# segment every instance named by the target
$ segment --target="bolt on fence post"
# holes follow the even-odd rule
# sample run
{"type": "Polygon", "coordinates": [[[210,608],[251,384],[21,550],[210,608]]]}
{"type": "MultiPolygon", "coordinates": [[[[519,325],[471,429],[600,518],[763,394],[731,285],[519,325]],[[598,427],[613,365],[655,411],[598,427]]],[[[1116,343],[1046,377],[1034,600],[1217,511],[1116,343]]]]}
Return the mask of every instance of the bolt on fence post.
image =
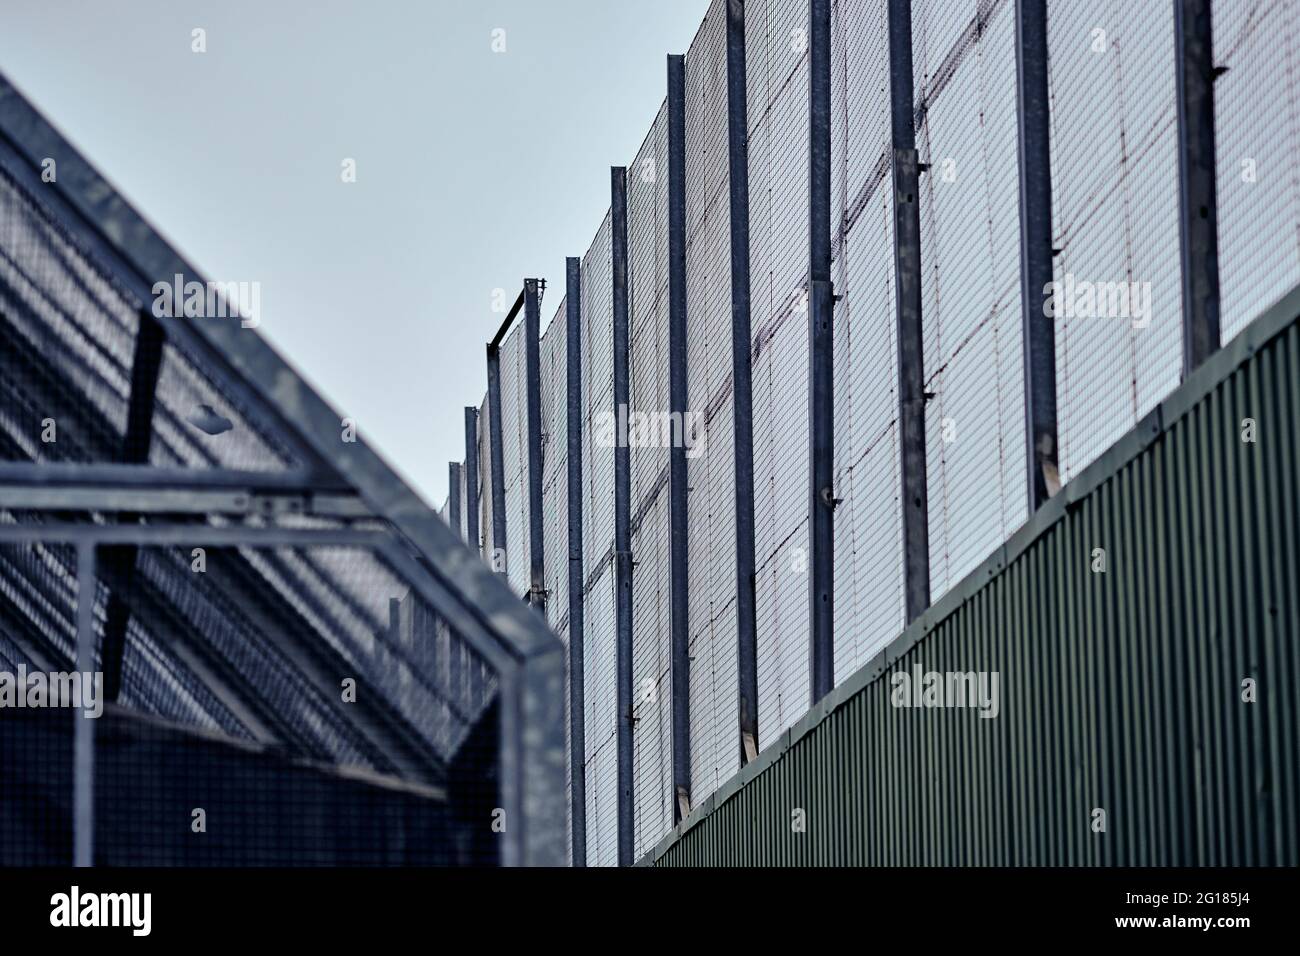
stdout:
{"type": "Polygon", "coordinates": [[[478,410],[472,406],[466,406],[464,410],[465,436],[465,477],[466,499],[465,503],[466,529],[466,537],[470,547],[481,555],[481,543],[479,539],[479,469],[478,446],[478,410]]]}
{"type": "MultiPolygon", "coordinates": [[[[79,708],[74,717],[73,846],[73,864],[77,867],[93,867],[94,845],[95,730],[93,719],[79,708]]],[[[77,569],[78,577],[76,667],[81,674],[91,674],[94,670],[94,612],[96,592],[96,559],[95,546],[87,542],[77,546],[77,569]]]]}
{"type": "Polygon", "coordinates": [[[810,0],[809,150],[810,160],[809,309],[809,431],[810,599],[810,694],[813,705],[828,693],[834,686],[834,523],[833,293],[830,279],[831,265],[831,35],[830,0],[810,0]]]}
{"type": "Polygon", "coordinates": [[[1211,0],[1174,0],[1174,17],[1180,216],[1180,238],[1183,314],[1183,375],[1184,379],[1220,346],[1220,295],[1217,244],[1217,211],[1215,134],[1213,86],[1214,76],[1211,0]]]}
{"type": "Polygon", "coordinates": [[[910,0],[889,0],[888,10],[895,237],[895,283],[897,307],[898,376],[900,414],[899,425],[906,620],[912,623],[930,604],[927,471],[925,436],[925,394],[919,220],[919,157],[915,148],[910,0]]]}
{"type": "Polygon", "coordinates": [[[586,866],[585,699],[584,595],[582,463],[581,311],[581,259],[569,256],[566,260],[566,342],[568,521],[568,581],[569,615],[568,619],[572,860],[574,866],[586,866]]]}
{"type": "MultiPolygon", "coordinates": [[[[671,549],[670,592],[673,770],[673,820],[676,825],[690,812],[691,799],[689,614],[688,591],[688,548],[687,469],[685,441],[674,443],[669,454],[669,513],[671,549]]],[[[687,362],[686,230],[685,195],[685,63],[682,55],[668,56],[668,218],[669,372],[670,412],[685,426],[688,397],[687,362]]]]}
{"type": "Polygon", "coordinates": [[[527,418],[528,501],[529,541],[529,604],[545,612],[544,552],[543,545],[542,456],[540,361],[540,312],[538,294],[538,279],[525,279],[524,287],[525,313],[524,335],[527,418]]]}
{"type": "Polygon", "coordinates": [[[1028,514],[1032,514],[1060,488],[1058,453],[1055,340],[1053,319],[1044,314],[1044,297],[1053,279],[1052,197],[1050,163],[1050,110],[1047,51],[1046,0],[1016,0],[1016,51],[1022,319],[1026,429],[1028,514]]]}
{"type": "Polygon", "coordinates": [[[503,441],[501,419],[501,401],[499,352],[496,344],[488,344],[487,349],[487,365],[489,420],[490,474],[490,495],[492,515],[491,556],[490,564],[493,570],[502,573],[506,573],[506,525],[503,456],[503,441]]]}
{"type": "Polygon", "coordinates": [[[726,55],[728,115],[729,187],[732,340],[736,566],[737,570],[738,672],[738,745],[741,767],[757,757],[759,742],[757,660],[752,395],[752,362],[747,115],[744,0],[733,0],[727,4],[726,55]]]}
{"type": "Polygon", "coordinates": [[[458,536],[462,534],[461,509],[462,502],[461,493],[461,464],[454,462],[449,462],[449,471],[448,523],[458,536]]]}

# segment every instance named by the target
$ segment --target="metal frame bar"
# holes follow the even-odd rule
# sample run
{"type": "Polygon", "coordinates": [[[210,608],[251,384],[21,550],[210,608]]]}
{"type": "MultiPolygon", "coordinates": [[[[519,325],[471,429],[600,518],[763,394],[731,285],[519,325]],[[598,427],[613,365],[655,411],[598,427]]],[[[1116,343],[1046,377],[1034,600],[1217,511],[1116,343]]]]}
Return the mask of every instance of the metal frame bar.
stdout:
{"type": "Polygon", "coordinates": [[[38,523],[0,524],[0,543],[36,542],[63,542],[78,545],[88,543],[98,546],[126,545],[172,547],[187,545],[217,547],[308,547],[315,546],[377,548],[389,537],[387,532],[341,528],[319,529],[273,526],[180,524],[172,525],[138,524],[134,525],[77,523],[54,520],[38,523]]]}
{"type": "MultiPolygon", "coordinates": [[[[203,360],[207,370],[258,414],[269,414],[317,467],[318,473],[354,489],[376,516],[388,520],[421,556],[421,569],[439,580],[446,593],[440,611],[464,636],[474,632],[480,653],[507,652],[502,687],[515,699],[503,702],[501,761],[503,792],[518,805],[503,840],[504,863],[561,865],[564,860],[563,698],[564,650],[543,620],[523,606],[496,575],[477,561],[465,561],[445,523],[363,442],[339,442],[339,417],[256,332],[233,320],[160,320],[169,337],[181,336],[203,360]],[[510,720],[527,720],[528,734],[510,720]]],[[[25,182],[38,182],[42,157],[60,156],[58,183],[40,185],[42,200],[90,249],[106,252],[104,261],[117,272],[117,278],[140,303],[151,301],[153,281],[181,273],[197,281],[204,276],[185,262],[23,98],[4,77],[0,75],[0,133],[5,161],[11,152],[25,182]]]]}
{"type": "MultiPolygon", "coordinates": [[[[73,866],[80,867],[94,866],[94,788],[95,766],[95,726],[93,720],[80,710],[74,715],[73,796],[73,866]]],[[[77,547],[77,670],[84,674],[94,672],[94,610],[97,583],[95,569],[96,556],[93,545],[82,543],[77,547]]]]}
{"type": "Polygon", "coordinates": [[[567,435],[569,703],[572,864],[579,867],[586,864],[585,687],[582,455],[581,319],[582,315],[581,258],[569,256],[566,260],[566,353],[567,435]]]}
{"type": "Polygon", "coordinates": [[[630,453],[627,430],[629,395],[629,352],[630,342],[628,292],[626,167],[611,167],[611,238],[613,321],[613,399],[616,428],[614,459],[616,646],[617,776],[618,780],[618,860],[620,867],[634,864],[634,785],[632,635],[633,618],[630,498],[630,453]]]}
{"type": "Polygon", "coordinates": [[[479,465],[478,442],[478,409],[467,405],[464,409],[465,433],[465,441],[466,535],[467,542],[476,553],[481,554],[482,546],[479,533],[479,465]]]}
{"type": "Polygon", "coordinates": [[[834,299],[831,281],[831,35],[830,0],[810,0],[809,154],[810,158],[809,313],[809,404],[810,628],[810,698],[814,705],[834,687],[834,388],[833,323],[834,299]]]}
{"type": "Polygon", "coordinates": [[[0,462],[0,485],[74,486],[101,485],[117,488],[157,488],[242,490],[251,493],[291,493],[343,495],[355,496],[356,492],[346,485],[332,482],[316,483],[298,473],[264,472],[218,468],[201,469],[118,463],[51,462],[0,462]]]}
{"type": "MultiPolygon", "coordinates": [[[[690,662],[688,549],[687,468],[685,441],[675,443],[669,450],[670,602],[672,723],[672,799],[674,824],[679,823],[691,810],[690,695],[690,662]]],[[[668,175],[667,221],[668,229],[669,381],[670,411],[683,423],[688,404],[685,173],[685,57],[671,54],[667,59],[668,175]]]]}
{"type": "Polygon", "coordinates": [[[527,409],[528,507],[529,535],[529,604],[545,613],[546,595],[544,568],[541,397],[540,366],[540,308],[537,278],[524,279],[525,317],[525,377],[527,409]]]}
{"type": "Polygon", "coordinates": [[[730,0],[726,14],[726,59],[727,81],[731,305],[732,333],[736,572],[737,588],[738,747],[741,767],[756,757],[759,750],[753,449],[751,297],[750,278],[748,150],[745,37],[745,6],[743,0],[730,0]]]}
{"type": "Polygon", "coordinates": [[[1174,0],[1174,16],[1181,267],[1183,311],[1183,375],[1184,379],[1221,345],[1217,218],[1215,131],[1213,86],[1216,73],[1213,60],[1211,0],[1174,0]]]}
{"type": "Polygon", "coordinates": [[[902,523],[903,529],[906,622],[910,624],[930,605],[927,470],[925,435],[925,392],[919,213],[919,159],[915,146],[912,57],[911,0],[888,0],[888,12],[895,231],[895,286],[896,292],[900,426],[902,523]]]}
{"type": "Polygon", "coordinates": [[[1043,303],[1053,278],[1052,202],[1046,0],[1015,0],[1016,54],[1022,321],[1023,336],[1028,514],[1032,514],[1060,489],[1058,450],[1055,337],[1053,320],[1044,314],[1043,303]]]}

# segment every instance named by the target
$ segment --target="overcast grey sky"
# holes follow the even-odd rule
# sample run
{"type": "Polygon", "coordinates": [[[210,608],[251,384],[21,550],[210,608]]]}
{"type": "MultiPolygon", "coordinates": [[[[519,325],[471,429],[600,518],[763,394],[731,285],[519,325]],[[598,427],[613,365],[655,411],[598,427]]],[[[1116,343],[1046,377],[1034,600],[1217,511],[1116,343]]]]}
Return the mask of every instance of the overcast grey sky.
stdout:
{"type": "Polygon", "coordinates": [[[484,345],[504,317],[491,311],[493,289],[504,288],[512,302],[525,274],[549,278],[543,323],[561,299],[565,256],[584,254],[609,204],[609,166],[631,163],[665,95],[665,54],[685,52],[708,6],[707,0],[139,0],[4,0],[0,69],[210,279],[261,283],[260,330],[432,503],[439,506],[447,493],[447,461],[463,457],[463,406],[479,402],[485,390],[484,345]],[[356,159],[356,183],[344,184],[340,176],[344,158],[356,159]],[[192,52],[193,29],[206,30],[206,53],[192,52]],[[493,52],[494,30],[504,30],[505,53],[493,52]]]}

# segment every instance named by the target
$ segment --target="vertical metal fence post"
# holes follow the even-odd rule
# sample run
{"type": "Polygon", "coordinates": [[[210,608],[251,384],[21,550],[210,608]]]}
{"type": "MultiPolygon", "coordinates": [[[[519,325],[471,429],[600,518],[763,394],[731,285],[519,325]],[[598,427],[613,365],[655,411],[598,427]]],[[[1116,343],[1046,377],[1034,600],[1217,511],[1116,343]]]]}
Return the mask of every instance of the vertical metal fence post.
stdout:
{"type": "Polygon", "coordinates": [[[461,508],[462,504],[461,485],[461,464],[451,461],[448,466],[449,474],[448,523],[458,536],[462,534],[461,508]]]}
{"type": "Polygon", "coordinates": [[[464,410],[465,434],[465,476],[466,498],[464,505],[466,509],[466,538],[471,548],[480,555],[482,546],[479,537],[479,465],[478,442],[478,409],[468,405],[464,410]]]}
{"type": "Polygon", "coordinates": [[[726,63],[727,67],[733,395],[736,565],[737,569],[738,673],[738,744],[741,767],[757,756],[759,744],[755,577],[754,478],[753,469],[751,296],[750,283],[748,154],[744,0],[730,0],[727,5],[726,63]]]}
{"type": "Polygon", "coordinates": [[[898,373],[899,381],[902,521],[904,550],[906,619],[909,624],[929,606],[930,593],[925,428],[925,393],[919,219],[919,157],[915,148],[912,62],[911,0],[888,0],[888,12],[895,233],[895,281],[897,305],[898,373]]]}
{"type": "Polygon", "coordinates": [[[810,466],[810,697],[814,704],[834,688],[834,568],[833,537],[834,487],[833,294],[831,284],[831,33],[830,0],[810,0],[810,102],[809,366],[810,466]]]}
{"type": "Polygon", "coordinates": [[[524,344],[527,412],[528,508],[529,532],[529,603],[544,612],[546,598],[544,572],[542,476],[542,459],[540,359],[540,312],[537,279],[525,279],[524,287],[525,305],[524,344]]]}
{"type": "Polygon", "coordinates": [[[626,174],[625,167],[612,167],[611,172],[611,212],[613,311],[613,397],[616,420],[614,502],[615,509],[616,667],[618,820],[618,859],[620,867],[633,864],[634,809],[633,799],[632,586],[632,558],[630,550],[630,455],[627,430],[629,395],[629,354],[630,340],[628,299],[626,174]]]}
{"type": "Polygon", "coordinates": [[[574,866],[586,866],[585,783],[585,685],[582,453],[581,322],[581,259],[569,256],[566,260],[566,344],[568,520],[568,583],[569,615],[568,620],[572,861],[574,866]]]}
{"type": "MultiPolygon", "coordinates": [[[[78,867],[93,867],[94,851],[94,808],[95,738],[94,721],[79,708],[74,715],[73,864],[78,867]]],[[[84,543],[77,548],[78,580],[76,666],[82,675],[94,673],[94,611],[96,592],[96,557],[94,544],[84,543]]]]}
{"type": "Polygon", "coordinates": [[[487,348],[487,369],[489,414],[490,472],[492,523],[490,566],[494,572],[506,573],[506,528],[502,430],[499,351],[495,345],[489,344],[487,348]]]}
{"type": "MultiPolygon", "coordinates": [[[[691,800],[689,612],[688,595],[688,530],[686,449],[683,441],[674,444],[669,453],[670,590],[673,818],[675,825],[689,813],[691,800]]],[[[669,372],[670,413],[685,426],[688,397],[686,332],[687,328],[685,174],[685,87],[684,56],[668,56],[668,220],[669,372]]]]}
{"type": "Polygon", "coordinates": [[[1016,0],[1016,44],[1018,149],[1020,214],[1022,322],[1026,425],[1028,514],[1032,514],[1060,488],[1058,454],[1054,320],[1043,313],[1044,298],[1053,278],[1053,252],[1050,157],[1050,109],[1047,53],[1046,0],[1016,0]]]}
{"type": "Polygon", "coordinates": [[[1220,298],[1217,236],[1216,162],[1213,85],[1214,77],[1211,0],[1174,0],[1174,20],[1180,211],[1180,238],[1183,315],[1183,373],[1184,379],[1220,346],[1220,298]]]}

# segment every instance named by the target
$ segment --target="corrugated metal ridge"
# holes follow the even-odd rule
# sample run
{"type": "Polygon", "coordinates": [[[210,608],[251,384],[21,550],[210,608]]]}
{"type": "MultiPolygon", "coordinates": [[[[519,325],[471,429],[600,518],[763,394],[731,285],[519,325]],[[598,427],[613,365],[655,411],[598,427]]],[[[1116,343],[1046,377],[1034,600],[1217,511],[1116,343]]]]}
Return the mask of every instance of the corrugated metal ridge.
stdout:
{"type": "Polygon", "coordinates": [[[841,683],[753,760],[696,806],[688,817],[666,835],[637,865],[652,865],[672,849],[680,839],[782,758],[788,749],[881,677],[898,661],[1066,517],[1082,501],[1122,471],[1272,341],[1300,323],[1300,286],[1290,291],[1211,356],[1175,390],[1037,512],[1007,540],[860,669],[841,683]]]}

